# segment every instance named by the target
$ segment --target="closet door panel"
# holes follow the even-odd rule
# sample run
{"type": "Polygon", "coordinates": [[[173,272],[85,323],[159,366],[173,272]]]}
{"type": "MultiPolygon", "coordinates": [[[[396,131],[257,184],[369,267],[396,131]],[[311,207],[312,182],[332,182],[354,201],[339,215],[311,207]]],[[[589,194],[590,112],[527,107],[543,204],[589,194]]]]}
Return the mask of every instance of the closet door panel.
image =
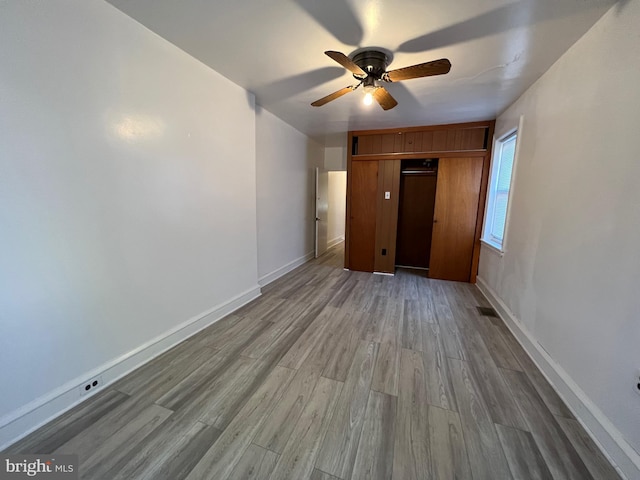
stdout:
{"type": "Polygon", "coordinates": [[[470,158],[441,158],[438,167],[434,220],[429,272],[431,278],[468,282],[470,280],[476,224],[483,168],[483,157],[472,157],[470,158]]]}
{"type": "Polygon", "coordinates": [[[378,183],[378,161],[353,161],[351,167],[350,218],[349,245],[349,268],[353,270],[373,272],[374,268],[376,233],[376,206],[378,183]]]}
{"type": "Polygon", "coordinates": [[[400,161],[390,160],[379,161],[377,203],[376,236],[374,272],[394,273],[395,269],[396,241],[400,176],[400,161]],[[385,197],[385,192],[389,192],[389,198],[385,197]]]}

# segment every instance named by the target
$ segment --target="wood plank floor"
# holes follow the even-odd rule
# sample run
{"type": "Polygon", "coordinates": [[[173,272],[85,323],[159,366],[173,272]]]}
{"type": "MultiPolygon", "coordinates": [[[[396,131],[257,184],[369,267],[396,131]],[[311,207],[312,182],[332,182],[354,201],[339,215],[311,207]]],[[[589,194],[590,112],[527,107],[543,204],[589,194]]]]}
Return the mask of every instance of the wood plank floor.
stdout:
{"type": "Polygon", "coordinates": [[[341,245],[264,288],[263,296],[157,358],[9,448],[10,453],[78,453],[81,479],[219,480],[232,479],[394,479],[618,479],[617,475],[498,317],[481,316],[476,306],[490,306],[473,285],[432,280],[409,270],[399,270],[394,278],[342,270],[343,250],[341,245]]]}

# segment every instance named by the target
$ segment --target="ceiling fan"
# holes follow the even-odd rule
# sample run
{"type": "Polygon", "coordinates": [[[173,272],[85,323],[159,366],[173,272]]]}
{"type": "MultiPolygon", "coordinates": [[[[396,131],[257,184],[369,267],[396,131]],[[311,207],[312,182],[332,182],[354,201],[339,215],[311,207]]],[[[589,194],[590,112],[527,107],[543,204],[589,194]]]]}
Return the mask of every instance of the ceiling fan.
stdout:
{"type": "Polygon", "coordinates": [[[397,82],[410,79],[446,74],[451,70],[451,62],[447,59],[441,59],[394,70],[386,71],[389,61],[388,56],[382,51],[374,49],[366,49],[358,52],[351,58],[340,52],[334,51],[326,51],[325,54],[351,72],[359,84],[348,86],[310,104],[316,107],[322,106],[362,86],[365,93],[364,103],[370,105],[375,99],[385,111],[396,107],[397,102],[386,89],[379,82],[397,82]]]}

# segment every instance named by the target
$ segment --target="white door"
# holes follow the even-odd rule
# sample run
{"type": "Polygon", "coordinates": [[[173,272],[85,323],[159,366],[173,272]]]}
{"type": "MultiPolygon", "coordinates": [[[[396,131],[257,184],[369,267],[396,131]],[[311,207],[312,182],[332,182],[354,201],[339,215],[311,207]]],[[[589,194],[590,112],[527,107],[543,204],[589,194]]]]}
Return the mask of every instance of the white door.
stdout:
{"type": "Polygon", "coordinates": [[[316,202],[315,203],[315,257],[317,258],[327,250],[328,240],[327,236],[328,232],[328,172],[320,168],[316,168],[315,181],[316,202]]]}

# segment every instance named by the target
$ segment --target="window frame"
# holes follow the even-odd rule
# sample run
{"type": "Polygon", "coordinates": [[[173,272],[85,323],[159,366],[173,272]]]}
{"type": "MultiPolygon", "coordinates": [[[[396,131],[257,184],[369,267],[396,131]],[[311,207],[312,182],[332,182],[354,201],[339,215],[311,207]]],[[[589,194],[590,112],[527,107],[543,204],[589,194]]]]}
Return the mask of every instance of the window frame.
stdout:
{"type": "Polygon", "coordinates": [[[512,198],[515,174],[521,135],[522,116],[518,126],[511,128],[499,137],[494,137],[492,153],[492,157],[487,194],[485,213],[483,223],[483,231],[481,237],[481,242],[502,255],[504,254],[508,235],[509,217],[512,198]],[[502,148],[505,143],[515,137],[515,144],[511,175],[507,197],[507,204],[505,213],[504,232],[501,240],[491,234],[491,232],[495,218],[495,214],[497,183],[500,166],[502,163],[502,148]]]}

